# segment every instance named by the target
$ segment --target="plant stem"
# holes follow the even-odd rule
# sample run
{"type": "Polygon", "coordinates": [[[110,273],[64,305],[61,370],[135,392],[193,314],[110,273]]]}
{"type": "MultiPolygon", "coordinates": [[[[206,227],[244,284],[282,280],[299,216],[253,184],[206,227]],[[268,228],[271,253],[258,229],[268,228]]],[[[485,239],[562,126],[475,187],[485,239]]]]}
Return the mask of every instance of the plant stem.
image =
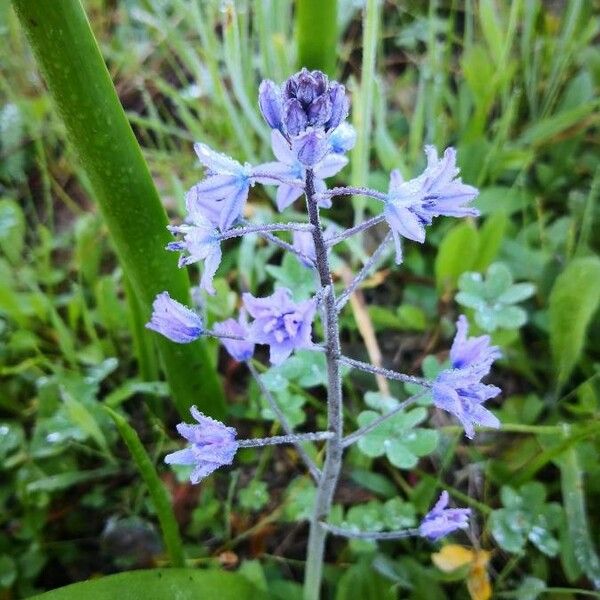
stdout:
{"type": "Polygon", "coordinates": [[[326,454],[310,524],[304,585],[304,600],[318,600],[320,593],[326,537],[327,533],[321,523],[329,514],[342,463],[343,451],[342,441],[343,435],[343,414],[341,374],[338,360],[341,354],[338,319],[335,294],[330,269],[327,250],[320,219],[318,203],[315,197],[314,176],[312,169],[306,169],[305,191],[307,208],[310,222],[314,227],[312,233],[315,249],[316,265],[322,289],[329,286],[329,292],[323,296],[323,303],[326,337],[325,343],[328,383],[327,407],[328,411],[328,429],[334,436],[326,443],[326,454]]]}
{"type": "Polygon", "coordinates": [[[395,531],[383,532],[354,531],[322,523],[322,527],[334,535],[352,539],[375,540],[394,540],[417,536],[419,535],[419,529],[408,529],[395,531]]]}
{"type": "Polygon", "coordinates": [[[327,241],[328,246],[332,246],[346,240],[350,237],[374,226],[384,221],[385,218],[382,214],[367,220],[354,227],[348,229],[336,236],[328,238],[327,241]]]}
{"type": "Polygon", "coordinates": [[[374,366],[373,365],[344,356],[339,356],[338,358],[339,362],[360,370],[377,375],[381,375],[389,379],[419,385],[428,388],[432,387],[432,383],[422,378],[401,373],[396,371],[374,366]]]}
{"type": "Polygon", "coordinates": [[[276,223],[272,224],[252,225],[249,226],[234,228],[220,234],[219,239],[225,240],[242,236],[253,233],[261,233],[287,231],[299,231],[308,232],[312,231],[312,226],[305,223],[276,223]]]}
{"type": "MultiPolygon", "coordinates": [[[[272,395],[265,385],[256,369],[250,360],[246,362],[247,366],[274,414],[279,421],[286,434],[290,436],[294,434],[292,426],[272,395]]],[[[305,450],[300,443],[295,444],[297,452],[305,464],[314,480],[318,482],[321,474],[320,470],[305,450]]]]}
{"type": "Polygon", "coordinates": [[[259,447],[271,445],[287,444],[289,443],[294,444],[306,441],[320,441],[332,439],[333,433],[329,431],[324,432],[302,433],[279,436],[274,436],[266,438],[255,438],[239,440],[237,442],[239,447],[244,448],[259,447]]]}
{"type": "Polygon", "coordinates": [[[336,304],[336,308],[338,312],[342,310],[356,289],[368,275],[373,267],[379,260],[392,238],[392,233],[389,232],[379,246],[363,266],[361,270],[350,283],[345,291],[340,296],[336,304]]]}

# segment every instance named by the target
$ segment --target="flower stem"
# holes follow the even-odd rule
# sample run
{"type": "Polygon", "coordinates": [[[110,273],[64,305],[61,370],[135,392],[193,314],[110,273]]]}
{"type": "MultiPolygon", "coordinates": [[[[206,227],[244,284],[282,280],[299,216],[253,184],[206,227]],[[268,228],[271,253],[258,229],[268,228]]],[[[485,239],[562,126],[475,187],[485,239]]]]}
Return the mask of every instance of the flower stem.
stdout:
{"type": "Polygon", "coordinates": [[[220,239],[224,240],[242,236],[253,233],[262,233],[284,231],[301,231],[308,232],[312,231],[312,225],[304,223],[275,223],[273,224],[252,225],[248,226],[235,228],[226,231],[220,234],[220,239]]]}
{"type": "Polygon", "coordinates": [[[356,289],[368,275],[373,267],[380,259],[388,244],[392,238],[392,233],[389,232],[379,246],[363,266],[360,272],[356,275],[347,288],[340,296],[337,301],[336,306],[338,312],[342,310],[356,289]]]}
{"type": "MultiPolygon", "coordinates": [[[[246,363],[252,375],[275,416],[279,421],[285,432],[288,436],[294,435],[293,428],[271,393],[264,383],[255,367],[249,359],[246,363]]],[[[314,480],[318,483],[321,473],[317,466],[300,443],[295,444],[297,452],[304,462],[314,480]]]]}
{"type": "Polygon", "coordinates": [[[306,169],[305,191],[307,208],[310,222],[314,227],[312,234],[315,248],[316,266],[322,288],[330,286],[329,291],[323,298],[323,308],[326,334],[325,349],[327,366],[328,388],[327,406],[328,410],[328,429],[334,436],[326,443],[326,454],[310,524],[304,585],[304,600],[318,600],[320,593],[326,537],[327,533],[321,524],[329,514],[341,468],[343,452],[342,440],[343,436],[343,413],[341,377],[338,358],[341,354],[338,318],[335,296],[328,258],[327,247],[323,234],[319,212],[318,202],[315,197],[314,176],[312,169],[306,169]]]}
{"type": "Polygon", "coordinates": [[[264,438],[241,439],[237,441],[239,447],[243,448],[260,447],[269,445],[294,444],[305,441],[320,441],[332,439],[333,435],[332,432],[326,431],[325,432],[303,433],[289,435],[275,436],[264,438]]]}
{"type": "Polygon", "coordinates": [[[388,379],[400,381],[406,383],[410,383],[422,386],[426,388],[432,387],[432,383],[422,378],[405,374],[395,371],[379,367],[344,356],[339,356],[338,361],[351,367],[370,373],[377,375],[382,375],[388,379]]]}
{"type": "Polygon", "coordinates": [[[343,438],[343,447],[345,448],[358,441],[361,437],[370,432],[387,420],[391,418],[403,410],[408,406],[414,403],[426,394],[428,390],[424,390],[402,402],[392,410],[384,414],[371,423],[360,428],[351,434],[343,438]]]}
{"type": "Polygon", "coordinates": [[[322,523],[322,527],[334,535],[352,539],[375,540],[393,540],[416,536],[420,535],[418,529],[407,529],[395,531],[383,532],[354,531],[322,523]]]}
{"type": "Polygon", "coordinates": [[[388,197],[385,193],[366,187],[353,187],[346,186],[342,187],[335,187],[319,193],[317,196],[319,199],[324,198],[329,198],[337,196],[350,195],[365,196],[374,198],[385,202],[388,197]]]}
{"type": "Polygon", "coordinates": [[[346,240],[350,237],[374,226],[384,221],[385,219],[384,215],[378,215],[367,220],[355,226],[344,231],[338,235],[327,239],[328,246],[332,246],[346,240]]]}

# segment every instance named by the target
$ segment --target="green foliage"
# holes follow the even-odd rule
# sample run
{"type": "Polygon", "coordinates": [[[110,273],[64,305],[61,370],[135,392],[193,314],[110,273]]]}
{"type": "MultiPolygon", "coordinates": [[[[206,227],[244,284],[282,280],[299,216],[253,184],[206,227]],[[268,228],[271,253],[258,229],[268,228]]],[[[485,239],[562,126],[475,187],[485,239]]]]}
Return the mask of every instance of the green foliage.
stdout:
{"type": "MultiPolygon", "coordinates": [[[[360,438],[357,445],[361,452],[370,457],[377,457],[385,455],[392,464],[399,468],[407,469],[412,468],[417,464],[418,458],[431,453],[436,448],[438,441],[438,431],[415,427],[426,419],[427,413],[424,408],[416,408],[405,412],[400,412],[360,438]]],[[[368,426],[383,414],[389,412],[398,406],[399,402],[393,398],[373,393],[366,393],[364,402],[373,409],[361,412],[358,416],[358,423],[361,427],[368,426]]]]}
{"type": "Polygon", "coordinates": [[[522,308],[514,305],[527,299],[535,293],[535,286],[528,283],[514,284],[512,275],[508,267],[502,263],[493,263],[488,269],[484,280],[480,273],[470,272],[462,274],[458,282],[459,292],[456,296],[456,301],[460,304],[474,310],[475,322],[485,331],[492,332],[499,328],[512,329],[519,329],[527,322],[527,314],[522,308]]]}
{"type": "Polygon", "coordinates": [[[211,594],[218,588],[220,597],[224,600],[238,600],[267,598],[244,577],[239,574],[207,570],[189,569],[153,569],[153,570],[122,573],[65,587],[34,597],[40,600],[73,600],[85,597],[92,597],[98,600],[112,600],[117,597],[126,597],[132,600],[162,600],[168,597],[177,600],[191,600],[211,594]]]}
{"type": "Polygon", "coordinates": [[[591,319],[600,301],[600,260],[597,256],[574,259],[558,277],[552,289],[549,301],[550,339],[559,383],[563,384],[568,378],[579,359],[585,342],[585,334],[591,319]]]}
{"type": "Polygon", "coordinates": [[[269,495],[267,485],[264,481],[252,480],[246,487],[240,490],[239,497],[240,506],[244,509],[254,511],[259,511],[266,505],[269,499],[269,495]]]}
{"type": "Polygon", "coordinates": [[[540,551],[549,556],[555,556],[559,550],[559,541],[551,534],[560,524],[562,517],[562,508],[556,503],[546,503],[546,491],[543,485],[537,482],[532,482],[523,485],[518,491],[508,486],[503,486],[501,490],[501,497],[504,508],[498,509],[492,512],[489,525],[494,538],[501,547],[509,552],[518,553],[524,549],[527,540],[534,544],[540,551]]]}

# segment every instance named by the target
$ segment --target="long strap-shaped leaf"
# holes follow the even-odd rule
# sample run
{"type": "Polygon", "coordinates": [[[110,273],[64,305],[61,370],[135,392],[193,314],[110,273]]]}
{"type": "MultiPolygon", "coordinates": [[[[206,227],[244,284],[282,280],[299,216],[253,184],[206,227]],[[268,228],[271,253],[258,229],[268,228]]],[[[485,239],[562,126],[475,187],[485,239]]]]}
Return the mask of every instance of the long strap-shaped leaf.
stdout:
{"type": "Polygon", "coordinates": [[[338,36],[337,25],[337,0],[296,0],[296,33],[298,49],[298,58],[299,66],[311,69],[319,69],[331,76],[335,75],[338,36]]]}
{"type": "MultiPolygon", "coordinates": [[[[188,301],[189,281],[185,272],[178,270],[175,257],[163,249],[168,240],[166,215],[138,144],[120,103],[86,16],[79,0],[13,0],[12,4],[29,40],[50,92],[66,126],[70,142],[74,147],[92,184],[95,196],[108,227],[122,265],[135,290],[146,319],[150,314],[152,300],[159,291],[168,290],[172,296],[182,301],[188,301]]],[[[191,404],[196,404],[213,416],[223,416],[224,408],[222,389],[202,343],[180,346],[160,338],[157,344],[178,411],[185,417],[191,404]]]]}

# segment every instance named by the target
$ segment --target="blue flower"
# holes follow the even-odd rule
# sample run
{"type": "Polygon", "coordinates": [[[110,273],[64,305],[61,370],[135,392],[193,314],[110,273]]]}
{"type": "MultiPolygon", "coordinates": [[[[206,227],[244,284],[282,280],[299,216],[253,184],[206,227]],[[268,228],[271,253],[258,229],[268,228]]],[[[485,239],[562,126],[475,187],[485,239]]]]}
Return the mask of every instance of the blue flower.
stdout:
{"type": "Polygon", "coordinates": [[[447,148],[442,158],[438,158],[437,152],[433,146],[426,146],[427,166],[424,172],[418,177],[408,181],[404,181],[399,171],[395,170],[391,173],[387,199],[384,210],[384,216],[393,233],[396,249],[396,262],[400,263],[402,259],[401,237],[422,243],[425,239],[425,227],[431,224],[434,217],[441,216],[477,216],[479,213],[474,207],[465,206],[477,196],[478,190],[471,186],[464,184],[458,176],[459,170],[456,165],[456,151],[452,148],[447,148]]]}
{"type": "Polygon", "coordinates": [[[447,491],[443,491],[439,499],[433,508],[424,518],[419,527],[419,535],[428,539],[434,541],[459,529],[466,529],[468,526],[468,520],[470,513],[470,509],[452,509],[446,508],[449,500],[449,496],[447,491]]]}
{"type": "Polygon", "coordinates": [[[178,226],[169,226],[168,228],[174,235],[179,234],[184,237],[180,240],[169,243],[166,248],[172,251],[182,252],[179,261],[179,268],[199,261],[204,261],[204,268],[200,283],[200,287],[210,294],[214,295],[213,278],[221,262],[222,254],[220,243],[220,234],[213,224],[206,218],[197,203],[188,200],[186,222],[178,226]]]}
{"type": "Polygon", "coordinates": [[[167,455],[164,460],[166,464],[189,465],[195,465],[190,477],[191,484],[196,484],[221,466],[231,464],[238,448],[236,440],[236,430],[202,414],[194,405],[190,410],[192,415],[198,424],[191,424],[181,423],[177,425],[177,430],[190,444],[186,448],[167,455]]]}
{"type": "Polygon", "coordinates": [[[255,344],[250,339],[250,334],[248,326],[247,312],[242,308],[238,320],[231,318],[221,322],[215,323],[214,329],[217,334],[238,336],[245,339],[239,340],[222,338],[221,341],[230,355],[238,361],[243,362],[248,360],[253,356],[255,344]]]}
{"type": "MultiPolygon", "coordinates": [[[[275,182],[278,186],[276,200],[278,210],[283,211],[304,194],[304,186],[297,183],[304,180],[306,170],[304,165],[300,162],[281,133],[275,129],[271,135],[273,153],[279,162],[265,163],[256,167],[255,172],[265,173],[265,180],[269,174],[277,176],[283,180],[287,180],[291,183],[275,182]]],[[[324,159],[314,165],[315,178],[314,183],[316,192],[320,193],[326,190],[324,179],[332,176],[339,172],[348,162],[347,158],[339,154],[328,154],[324,159]]],[[[319,205],[324,208],[331,208],[331,198],[319,200],[319,205]]],[[[273,179],[267,183],[274,183],[273,179]]]]}
{"type": "Polygon", "coordinates": [[[150,322],[146,323],[146,328],[156,331],[171,340],[178,343],[189,343],[199,338],[202,334],[204,330],[202,318],[197,314],[182,304],[170,298],[169,293],[165,291],[157,295],[153,303],[153,310],[150,322]]]}
{"type": "Polygon", "coordinates": [[[200,161],[208,170],[208,176],[202,181],[191,188],[186,195],[186,206],[201,214],[214,225],[219,227],[223,231],[229,229],[242,215],[248,196],[250,188],[255,182],[253,175],[253,167],[247,163],[243,165],[224,154],[213,151],[206,144],[196,143],[194,148],[200,161]]]}
{"type": "Polygon", "coordinates": [[[496,397],[501,391],[498,387],[481,383],[481,379],[488,374],[494,361],[501,356],[499,349],[490,345],[490,339],[487,335],[469,338],[467,334],[469,325],[466,317],[461,315],[457,323],[457,332],[450,351],[451,368],[441,372],[433,382],[433,401],[436,406],[451,413],[461,422],[468,438],[474,438],[474,424],[495,428],[500,427],[500,422],[483,404],[486,400],[496,397]]]}
{"type": "Polygon", "coordinates": [[[250,339],[256,343],[270,345],[270,363],[277,365],[283,362],[295,349],[310,348],[314,345],[311,338],[312,322],[315,314],[317,302],[313,299],[297,303],[291,300],[291,291],[286,288],[278,288],[271,296],[264,298],[256,298],[247,292],[243,296],[243,301],[247,310],[254,320],[250,326],[250,339]]]}
{"type": "Polygon", "coordinates": [[[310,71],[303,69],[284,82],[280,89],[274,82],[267,80],[262,82],[259,91],[259,106],[267,124],[273,129],[279,131],[289,144],[299,162],[306,166],[313,166],[324,158],[333,148],[329,137],[346,119],[349,109],[349,105],[344,86],[334,81],[330,82],[325,74],[319,71],[310,71]]]}

